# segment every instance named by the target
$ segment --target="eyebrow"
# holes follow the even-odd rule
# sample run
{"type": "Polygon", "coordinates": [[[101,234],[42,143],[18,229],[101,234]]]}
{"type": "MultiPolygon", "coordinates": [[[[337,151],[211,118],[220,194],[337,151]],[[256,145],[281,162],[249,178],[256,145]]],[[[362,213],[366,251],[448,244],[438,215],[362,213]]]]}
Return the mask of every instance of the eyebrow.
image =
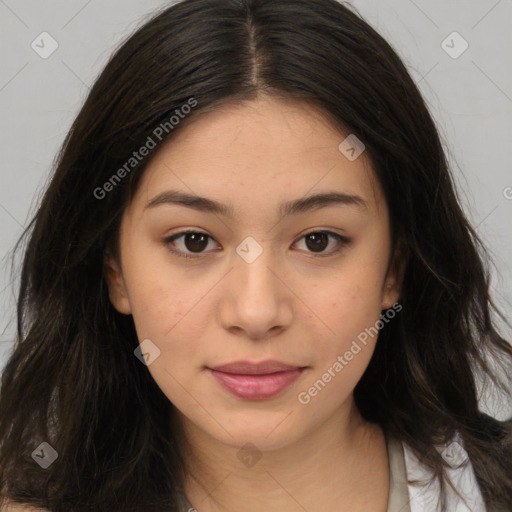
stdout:
{"type": "MultiPolygon", "coordinates": [[[[320,193],[282,203],[279,210],[280,218],[290,215],[303,213],[319,209],[330,206],[348,206],[355,207],[362,210],[367,210],[367,204],[360,196],[339,192],[330,192],[326,193],[320,193]]],[[[150,209],[158,206],[171,204],[184,206],[198,211],[221,215],[231,219],[235,216],[233,206],[226,205],[217,201],[212,199],[174,190],[169,190],[159,194],[151,199],[146,205],[144,209],[150,209]]]]}

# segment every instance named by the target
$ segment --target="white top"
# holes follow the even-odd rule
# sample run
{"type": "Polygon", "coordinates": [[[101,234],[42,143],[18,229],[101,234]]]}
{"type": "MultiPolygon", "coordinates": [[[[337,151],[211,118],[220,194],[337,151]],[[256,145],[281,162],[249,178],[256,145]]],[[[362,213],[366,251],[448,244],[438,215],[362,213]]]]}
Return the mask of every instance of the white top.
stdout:
{"type": "MultiPolygon", "coordinates": [[[[448,512],[487,512],[482,495],[475,476],[472,465],[464,448],[462,439],[457,435],[446,445],[436,447],[443,457],[451,466],[446,470],[454,486],[462,497],[458,496],[449,484],[445,486],[446,492],[447,508],[448,512]]],[[[440,508],[440,492],[438,479],[434,480],[429,486],[428,482],[432,475],[431,471],[423,465],[419,461],[406,444],[403,444],[405,466],[408,480],[417,479],[427,482],[420,486],[409,484],[407,486],[410,502],[410,512],[437,512],[440,508]]]]}

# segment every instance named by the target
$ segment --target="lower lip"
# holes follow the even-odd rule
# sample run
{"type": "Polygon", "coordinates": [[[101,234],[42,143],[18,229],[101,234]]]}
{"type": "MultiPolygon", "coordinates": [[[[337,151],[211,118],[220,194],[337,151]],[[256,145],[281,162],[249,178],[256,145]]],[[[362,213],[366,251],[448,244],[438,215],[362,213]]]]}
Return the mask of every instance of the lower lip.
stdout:
{"type": "Polygon", "coordinates": [[[264,375],[249,375],[231,374],[209,369],[210,372],[227,391],[240,398],[247,399],[267,399],[275,396],[289,386],[300,376],[302,369],[298,369],[285,371],[264,375]]]}

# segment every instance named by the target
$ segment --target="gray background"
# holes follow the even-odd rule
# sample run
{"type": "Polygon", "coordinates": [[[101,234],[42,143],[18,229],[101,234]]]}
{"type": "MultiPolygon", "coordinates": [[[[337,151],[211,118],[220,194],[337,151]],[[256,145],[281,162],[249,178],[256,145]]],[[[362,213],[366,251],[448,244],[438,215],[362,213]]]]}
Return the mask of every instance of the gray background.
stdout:
{"type": "MultiPolygon", "coordinates": [[[[512,0],[352,0],[351,4],[389,41],[402,58],[426,99],[440,131],[456,179],[461,200],[469,217],[494,257],[492,289],[496,303],[503,309],[508,318],[512,320],[512,191],[512,58],[512,0]],[[459,56],[465,42],[451,33],[457,31],[470,46],[459,56]]],[[[0,106],[1,110],[0,237],[0,366],[4,364],[14,337],[14,301],[17,273],[11,274],[10,259],[13,246],[30,217],[46,183],[54,157],[90,87],[117,43],[142,23],[152,10],[172,3],[155,0],[76,0],[70,1],[0,0],[0,106]],[[41,32],[47,32],[59,43],[56,51],[44,60],[31,46],[33,41],[46,51],[50,46],[49,38],[41,42],[41,32]]],[[[484,407],[500,417],[512,414],[509,404],[496,404],[485,399],[484,407]]],[[[508,339],[512,339],[512,332],[505,330],[508,339]]]]}

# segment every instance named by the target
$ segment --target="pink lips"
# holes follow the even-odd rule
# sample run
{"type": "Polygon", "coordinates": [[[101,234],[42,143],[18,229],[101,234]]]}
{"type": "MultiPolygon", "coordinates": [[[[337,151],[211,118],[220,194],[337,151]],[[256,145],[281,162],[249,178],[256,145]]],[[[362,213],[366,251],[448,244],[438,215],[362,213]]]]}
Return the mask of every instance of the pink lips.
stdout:
{"type": "Polygon", "coordinates": [[[245,361],[240,361],[207,369],[225,389],[237,397],[245,399],[265,399],[273,397],[290,385],[299,377],[304,367],[298,367],[271,360],[258,363],[252,363],[245,361]]]}

